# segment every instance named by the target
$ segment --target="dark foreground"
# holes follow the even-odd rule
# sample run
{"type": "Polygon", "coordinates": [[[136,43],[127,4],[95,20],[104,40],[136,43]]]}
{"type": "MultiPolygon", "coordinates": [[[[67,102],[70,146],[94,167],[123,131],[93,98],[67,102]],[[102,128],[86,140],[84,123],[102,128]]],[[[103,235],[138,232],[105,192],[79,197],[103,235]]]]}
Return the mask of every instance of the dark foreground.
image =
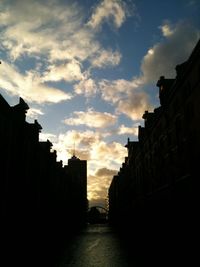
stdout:
{"type": "Polygon", "coordinates": [[[56,266],[61,267],[113,267],[120,267],[137,266],[136,261],[136,257],[134,257],[134,251],[131,256],[126,249],[125,245],[119,237],[112,228],[105,224],[96,224],[92,225],[88,225],[85,230],[78,235],[72,241],[66,249],[60,261],[56,266]]]}
{"type": "Polygon", "coordinates": [[[127,267],[131,266],[136,267],[149,266],[180,266],[185,265],[190,266],[194,266],[197,261],[199,261],[197,246],[195,245],[197,240],[197,234],[190,223],[186,223],[179,221],[179,224],[173,227],[168,228],[167,224],[165,229],[159,227],[159,223],[150,226],[146,229],[141,230],[141,225],[131,233],[125,225],[121,233],[116,231],[108,225],[101,224],[90,225],[72,240],[70,244],[67,245],[65,250],[57,264],[54,266],[59,267],[127,267]]]}
{"type": "MultiPolygon", "coordinates": [[[[29,230],[26,235],[21,235],[21,231],[14,231],[14,235],[11,230],[6,232],[2,244],[2,249],[1,266],[6,267],[16,266],[25,267],[119,267],[168,266],[196,266],[199,259],[198,243],[199,237],[195,221],[190,217],[187,216],[176,222],[175,217],[171,220],[171,227],[169,220],[164,223],[158,219],[150,223],[150,219],[146,218],[139,224],[135,224],[121,226],[120,231],[106,224],[95,224],[89,225],[78,233],[64,235],[60,239],[61,233],[57,236],[52,234],[51,229],[45,227],[48,230],[37,233],[29,230]]],[[[71,227],[66,227],[68,231],[69,234],[71,227]]]]}

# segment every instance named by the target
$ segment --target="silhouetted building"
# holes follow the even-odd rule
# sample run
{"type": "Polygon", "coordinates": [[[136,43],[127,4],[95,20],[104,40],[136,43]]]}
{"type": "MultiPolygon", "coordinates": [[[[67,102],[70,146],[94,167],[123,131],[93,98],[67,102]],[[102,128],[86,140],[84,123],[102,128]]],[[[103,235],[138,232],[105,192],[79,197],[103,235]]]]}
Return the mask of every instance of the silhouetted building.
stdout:
{"type": "Polygon", "coordinates": [[[160,106],[152,112],[145,111],[143,116],[144,122],[144,127],[139,126],[138,141],[128,141],[127,145],[128,155],[119,172],[113,179],[109,189],[109,218],[111,222],[119,225],[123,222],[130,223],[130,227],[133,227],[134,223],[138,221],[148,224],[154,217],[158,218],[157,222],[164,218],[161,222],[170,218],[179,221],[180,225],[184,225],[188,217],[193,223],[195,214],[194,209],[197,208],[198,197],[197,184],[200,160],[199,154],[200,148],[200,41],[199,41],[188,60],[182,64],[176,66],[176,70],[177,74],[175,79],[167,79],[162,75],[158,81],[160,106]]]}
{"type": "Polygon", "coordinates": [[[69,165],[66,170],[63,166],[62,161],[56,162],[56,151],[52,151],[52,143],[48,140],[44,142],[39,142],[39,134],[42,128],[36,120],[32,123],[26,122],[26,113],[29,107],[21,97],[18,104],[11,107],[0,94],[0,137],[1,141],[0,146],[0,189],[1,213],[2,223],[1,234],[4,245],[5,253],[13,254],[15,249],[16,262],[20,261],[21,267],[30,257],[32,262],[37,261],[39,257],[46,261],[46,255],[54,255],[64,240],[86,222],[87,192],[87,163],[76,158],[69,159],[69,165]]]}
{"type": "Polygon", "coordinates": [[[81,224],[85,222],[86,222],[86,217],[88,205],[87,196],[87,161],[85,160],[80,160],[77,156],[76,158],[75,154],[68,160],[68,164],[65,168],[66,175],[70,178],[69,182],[71,191],[71,197],[70,202],[73,203],[71,212],[72,216],[74,216],[76,222],[81,224]]]}

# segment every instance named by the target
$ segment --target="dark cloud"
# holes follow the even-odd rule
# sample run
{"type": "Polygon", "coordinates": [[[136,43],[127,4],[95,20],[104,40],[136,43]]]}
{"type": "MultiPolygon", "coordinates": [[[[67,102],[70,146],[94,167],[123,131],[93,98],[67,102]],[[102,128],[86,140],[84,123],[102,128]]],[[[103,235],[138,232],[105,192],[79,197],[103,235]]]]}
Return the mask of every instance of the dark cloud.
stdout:
{"type": "Polygon", "coordinates": [[[113,170],[105,168],[100,168],[102,169],[98,169],[95,175],[98,176],[113,176],[118,172],[115,170],[113,170]]]}

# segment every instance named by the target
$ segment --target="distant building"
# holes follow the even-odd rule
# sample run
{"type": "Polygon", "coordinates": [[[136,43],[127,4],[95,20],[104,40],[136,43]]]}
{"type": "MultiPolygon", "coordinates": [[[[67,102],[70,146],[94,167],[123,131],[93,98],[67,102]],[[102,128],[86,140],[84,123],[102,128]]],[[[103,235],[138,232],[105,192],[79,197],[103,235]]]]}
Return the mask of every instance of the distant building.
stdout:
{"type": "Polygon", "coordinates": [[[68,164],[69,165],[65,166],[65,171],[68,178],[69,176],[70,181],[69,182],[71,190],[71,200],[73,210],[71,212],[78,223],[86,221],[86,217],[88,205],[87,196],[87,161],[85,160],[80,160],[77,156],[76,158],[75,154],[68,160],[68,164]]]}

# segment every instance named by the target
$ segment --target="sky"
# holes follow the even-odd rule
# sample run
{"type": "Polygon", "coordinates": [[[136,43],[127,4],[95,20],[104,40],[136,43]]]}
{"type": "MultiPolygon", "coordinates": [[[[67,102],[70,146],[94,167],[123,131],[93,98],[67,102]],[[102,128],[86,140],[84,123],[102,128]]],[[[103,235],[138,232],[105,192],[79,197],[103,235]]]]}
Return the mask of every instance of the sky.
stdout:
{"type": "Polygon", "coordinates": [[[142,116],[145,110],[153,111],[159,104],[157,82],[159,77],[163,75],[167,78],[176,78],[175,66],[186,61],[200,37],[200,0],[170,0],[166,1],[154,0],[48,0],[0,0],[0,77],[0,92],[11,106],[16,105],[21,97],[26,101],[30,108],[27,114],[27,122],[33,122],[36,118],[43,128],[40,137],[41,141],[49,140],[53,143],[53,147],[57,152],[57,160],[66,164],[73,153],[75,143],[75,155],[83,160],[88,160],[88,198],[91,205],[106,205],[108,190],[112,178],[119,170],[127,154],[126,145],[128,136],[131,140],[138,140],[138,125],[143,125],[142,116]]]}

